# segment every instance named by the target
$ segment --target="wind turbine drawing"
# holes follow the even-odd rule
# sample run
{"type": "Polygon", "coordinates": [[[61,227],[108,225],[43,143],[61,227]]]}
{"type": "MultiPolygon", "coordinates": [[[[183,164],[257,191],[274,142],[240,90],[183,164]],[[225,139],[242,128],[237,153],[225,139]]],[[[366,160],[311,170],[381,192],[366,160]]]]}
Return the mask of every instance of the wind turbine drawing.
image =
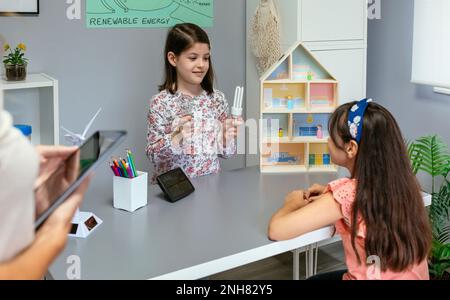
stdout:
{"type": "MultiPolygon", "coordinates": [[[[112,5],[108,3],[108,2],[104,0],[100,0],[101,4],[107,9],[114,13],[116,12],[112,5]]],[[[125,13],[127,13],[129,9],[128,8],[121,0],[114,0],[114,1],[116,4],[117,5],[124,10],[125,13]]]]}
{"type": "Polygon", "coordinates": [[[101,112],[102,108],[99,108],[99,109],[93,117],[86,126],[82,134],[78,134],[71,131],[62,126],[61,127],[67,134],[64,136],[68,142],[69,141],[73,146],[80,146],[86,139],[86,135],[99,113],[101,112]]]}

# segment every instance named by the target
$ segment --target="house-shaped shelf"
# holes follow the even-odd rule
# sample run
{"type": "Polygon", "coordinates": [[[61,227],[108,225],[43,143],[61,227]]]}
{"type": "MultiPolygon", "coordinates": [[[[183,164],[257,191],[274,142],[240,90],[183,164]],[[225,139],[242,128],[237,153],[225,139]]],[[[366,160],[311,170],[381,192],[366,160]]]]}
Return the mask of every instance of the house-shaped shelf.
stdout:
{"type": "Polygon", "coordinates": [[[337,172],[337,167],[331,164],[327,143],[328,135],[328,120],[331,114],[336,108],[338,104],[338,93],[339,83],[336,79],[315,57],[302,43],[297,43],[290,48],[277,63],[264,73],[260,79],[261,88],[260,93],[261,97],[260,101],[262,126],[260,142],[261,155],[260,160],[261,171],[271,173],[296,172],[337,172]]]}

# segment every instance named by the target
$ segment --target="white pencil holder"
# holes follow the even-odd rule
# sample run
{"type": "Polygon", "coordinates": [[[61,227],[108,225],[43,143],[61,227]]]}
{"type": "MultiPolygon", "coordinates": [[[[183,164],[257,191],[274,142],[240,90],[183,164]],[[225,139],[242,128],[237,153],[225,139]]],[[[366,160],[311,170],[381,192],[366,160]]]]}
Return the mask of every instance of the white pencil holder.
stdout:
{"type": "Polygon", "coordinates": [[[148,176],[146,172],[137,171],[138,176],[134,178],[125,178],[117,176],[114,176],[113,183],[114,195],[113,204],[115,208],[133,212],[138,209],[147,205],[147,200],[148,176]]]}

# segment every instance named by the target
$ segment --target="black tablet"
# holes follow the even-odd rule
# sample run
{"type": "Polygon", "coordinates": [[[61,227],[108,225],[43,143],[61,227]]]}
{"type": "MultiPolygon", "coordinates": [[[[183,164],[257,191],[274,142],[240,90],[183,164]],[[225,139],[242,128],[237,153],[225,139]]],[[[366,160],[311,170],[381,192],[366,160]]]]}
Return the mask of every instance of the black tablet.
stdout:
{"type": "Polygon", "coordinates": [[[158,176],[157,179],[158,184],[166,196],[166,200],[170,202],[175,202],[187,196],[192,193],[195,189],[189,179],[180,167],[165,173],[158,176]]]}
{"type": "Polygon", "coordinates": [[[68,158],[63,162],[35,189],[36,207],[36,216],[35,227],[38,228],[58,206],[62,204],[68,197],[83,181],[88,174],[103,162],[111,155],[113,150],[126,138],[126,131],[97,131],[91,136],[68,158]]]}

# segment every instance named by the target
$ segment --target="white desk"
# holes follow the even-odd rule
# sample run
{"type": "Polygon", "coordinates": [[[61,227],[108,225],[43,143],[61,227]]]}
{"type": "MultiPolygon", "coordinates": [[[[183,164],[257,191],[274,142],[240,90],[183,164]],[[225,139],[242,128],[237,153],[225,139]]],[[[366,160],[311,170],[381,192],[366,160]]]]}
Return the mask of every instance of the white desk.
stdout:
{"type": "Polygon", "coordinates": [[[149,205],[133,213],[117,210],[112,207],[112,190],[102,191],[93,189],[81,209],[96,213],[104,222],[88,239],[70,239],[66,248],[49,270],[54,279],[65,279],[68,267],[67,258],[72,255],[79,255],[81,263],[81,279],[198,279],[288,251],[304,247],[311,244],[325,242],[331,237],[332,227],[323,228],[288,241],[274,242],[267,239],[267,228],[270,217],[283,203],[286,193],[294,189],[305,188],[315,183],[324,184],[336,178],[334,174],[304,174],[276,175],[260,174],[258,167],[253,167],[200,178],[192,181],[197,190],[188,197],[172,204],[161,199],[159,187],[149,186],[149,205]]]}

